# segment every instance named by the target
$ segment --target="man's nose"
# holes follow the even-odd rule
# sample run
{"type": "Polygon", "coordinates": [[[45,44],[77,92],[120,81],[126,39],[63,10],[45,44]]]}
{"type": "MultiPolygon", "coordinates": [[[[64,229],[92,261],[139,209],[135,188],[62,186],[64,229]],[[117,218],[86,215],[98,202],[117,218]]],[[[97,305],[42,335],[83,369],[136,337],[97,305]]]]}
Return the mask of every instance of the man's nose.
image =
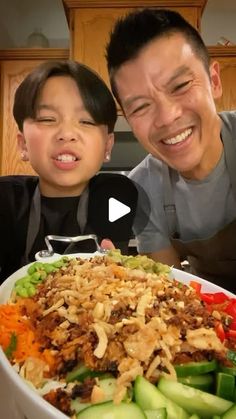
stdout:
{"type": "Polygon", "coordinates": [[[156,111],[155,122],[158,127],[165,126],[169,125],[178,119],[182,114],[182,107],[181,105],[175,98],[164,95],[162,97],[158,97],[156,101],[156,111]]]}

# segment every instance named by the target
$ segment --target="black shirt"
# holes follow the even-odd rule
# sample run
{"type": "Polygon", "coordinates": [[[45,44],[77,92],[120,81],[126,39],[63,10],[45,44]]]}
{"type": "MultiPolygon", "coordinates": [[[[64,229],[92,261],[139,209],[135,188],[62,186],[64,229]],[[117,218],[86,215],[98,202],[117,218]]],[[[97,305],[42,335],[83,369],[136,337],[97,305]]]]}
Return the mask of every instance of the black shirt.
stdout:
{"type": "MultiPolygon", "coordinates": [[[[45,240],[45,236],[49,234],[53,235],[72,236],[82,234],[79,227],[77,220],[77,211],[80,197],[72,197],[54,198],[41,196],[41,217],[39,231],[31,251],[30,254],[30,258],[33,260],[36,252],[40,249],[46,249],[45,240]],[[57,210],[60,208],[60,211],[57,210]]],[[[68,243],[58,242],[54,241],[56,242],[52,242],[53,248],[55,252],[63,254],[68,246],[68,243]]]]}
{"type": "MultiPolygon", "coordinates": [[[[0,177],[0,283],[24,264],[24,259],[30,210],[32,200],[38,181],[38,177],[34,176],[20,176],[6,176],[0,177]]],[[[41,197],[41,213],[40,228],[30,253],[29,261],[35,261],[35,253],[46,248],[44,237],[49,234],[66,235],[72,235],[73,236],[81,234],[76,215],[77,213],[77,208],[80,197],[52,198],[41,197]]],[[[90,240],[85,242],[81,242],[72,249],[71,248],[69,253],[82,252],[93,252],[96,250],[94,242],[90,240]]],[[[55,242],[51,242],[56,253],[63,253],[63,243],[55,242]]],[[[88,225],[83,234],[92,233],[88,225]]],[[[64,246],[68,247],[68,243],[64,246]]]]}
{"type": "MultiPolygon", "coordinates": [[[[17,176],[4,176],[0,177],[0,283],[4,281],[7,277],[24,265],[24,258],[26,246],[30,209],[35,190],[38,184],[38,177],[34,176],[17,176]]],[[[77,217],[77,211],[80,197],[52,198],[41,196],[41,215],[39,229],[31,250],[29,256],[29,261],[35,261],[35,253],[46,248],[44,239],[46,235],[52,234],[70,236],[80,235],[81,233],[77,217]]],[[[55,252],[60,253],[94,252],[96,249],[94,241],[90,240],[77,243],[67,251],[68,243],[52,242],[53,248],[55,252]]],[[[89,188],[93,196],[99,181],[108,179],[109,174],[98,174],[89,182],[89,188]]],[[[110,237],[114,244],[124,252],[126,252],[128,247],[128,242],[116,242],[113,237],[110,237]]],[[[96,233],[91,228],[88,221],[82,234],[96,233]]],[[[132,231],[130,225],[130,237],[132,237],[132,231]]],[[[99,242],[102,237],[98,237],[99,242]]],[[[103,220],[99,220],[101,224],[103,220]]]]}

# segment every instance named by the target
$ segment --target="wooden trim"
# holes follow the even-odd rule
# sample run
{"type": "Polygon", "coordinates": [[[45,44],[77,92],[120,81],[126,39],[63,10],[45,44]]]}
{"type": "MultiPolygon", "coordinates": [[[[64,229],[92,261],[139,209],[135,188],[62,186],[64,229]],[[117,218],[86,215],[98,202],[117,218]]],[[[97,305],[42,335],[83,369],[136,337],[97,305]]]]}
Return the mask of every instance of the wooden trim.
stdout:
{"type": "Polygon", "coordinates": [[[159,7],[198,7],[203,10],[208,0],[111,0],[107,1],[103,0],[104,1],[98,0],[63,0],[64,5],[66,9],[77,8],[100,8],[109,7],[107,8],[118,7],[122,8],[125,7],[146,7],[150,6],[158,8],[159,7]]]}
{"type": "Polygon", "coordinates": [[[208,46],[208,51],[210,55],[210,57],[222,57],[226,56],[228,57],[233,56],[231,57],[236,57],[236,46],[208,46]]]}
{"type": "Polygon", "coordinates": [[[3,99],[3,93],[2,95],[3,89],[3,83],[2,68],[2,64],[0,61],[0,93],[1,91],[0,98],[0,119],[1,123],[0,124],[0,176],[1,174],[1,170],[3,149],[3,110],[4,106],[3,99]]]}
{"type": "Polygon", "coordinates": [[[28,60],[30,59],[34,60],[40,59],[44,60],[53,59],[60,59],[65,60],[69,58],[69,49],[51,48],[34,49],[28,48],[15,48],[17,49],[0,50],[0,60],[28,60]]]}

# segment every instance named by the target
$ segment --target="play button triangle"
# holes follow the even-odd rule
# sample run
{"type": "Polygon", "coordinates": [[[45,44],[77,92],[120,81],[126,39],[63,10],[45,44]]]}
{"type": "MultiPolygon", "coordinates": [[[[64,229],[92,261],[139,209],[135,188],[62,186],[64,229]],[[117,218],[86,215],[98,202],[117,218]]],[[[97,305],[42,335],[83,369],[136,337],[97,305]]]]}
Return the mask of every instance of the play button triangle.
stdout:
{"type": "Polygon", "coordinates": [[[131,211],[130,207],[126,205],[114,198],[109,198],[109,210],[108,212],[109,222],[113,222],[119,219],[127,214],[131,211]]]}

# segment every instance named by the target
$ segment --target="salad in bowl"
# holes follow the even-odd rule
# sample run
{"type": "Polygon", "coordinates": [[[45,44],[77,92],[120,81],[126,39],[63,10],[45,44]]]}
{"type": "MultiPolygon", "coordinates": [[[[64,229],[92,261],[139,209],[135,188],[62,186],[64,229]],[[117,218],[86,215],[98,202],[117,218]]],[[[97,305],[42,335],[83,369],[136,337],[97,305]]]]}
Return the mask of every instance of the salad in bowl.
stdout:
{"type": "Polygon", "coordinates": [[[144,256],[124,256],[116,249],[105,255],[84,256],[68,256],[46,263],[38,261],[23,268],[9,278],[0,288],[0,369],[14,395],[18,407],[28,419],[52,418],[91,419],[121,419],[126,418],[139,419],[236,418],[236,396],[235,392],[236,360],[236,297],[228,292],[197,277],[156,262],[144,256]]]}

